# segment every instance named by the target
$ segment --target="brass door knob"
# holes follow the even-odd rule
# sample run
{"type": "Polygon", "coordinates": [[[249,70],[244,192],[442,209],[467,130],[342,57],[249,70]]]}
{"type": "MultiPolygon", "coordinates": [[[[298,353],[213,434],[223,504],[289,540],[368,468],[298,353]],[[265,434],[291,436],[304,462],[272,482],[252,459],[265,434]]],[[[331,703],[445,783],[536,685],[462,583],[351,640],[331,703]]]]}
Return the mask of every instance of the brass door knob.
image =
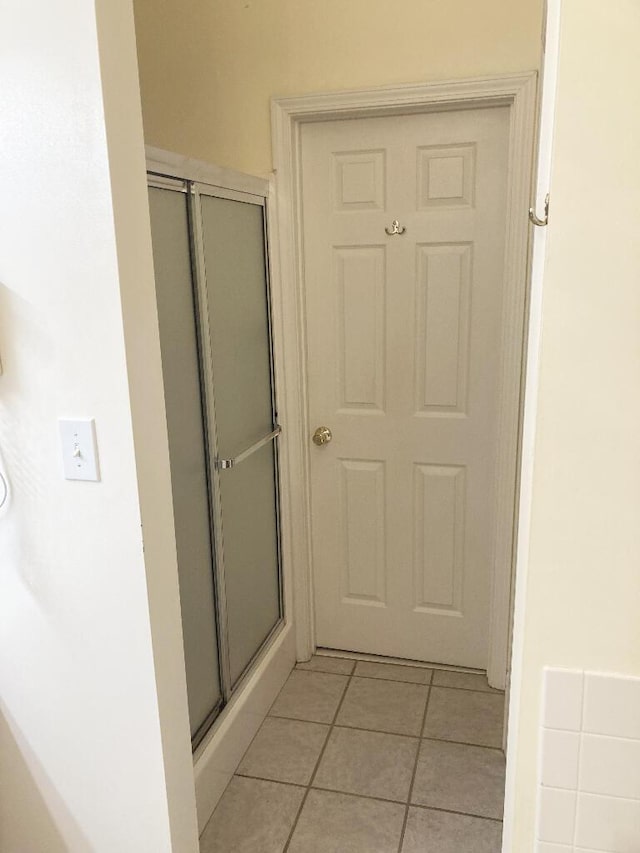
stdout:
{"type": "Polygon", "coordinates": [[[332,439],[332,432],[328,427],[324,426],[319,426],[315,431],[312,437],[314,444],[318,446],[322,446],[329,443],[332,439]]]}

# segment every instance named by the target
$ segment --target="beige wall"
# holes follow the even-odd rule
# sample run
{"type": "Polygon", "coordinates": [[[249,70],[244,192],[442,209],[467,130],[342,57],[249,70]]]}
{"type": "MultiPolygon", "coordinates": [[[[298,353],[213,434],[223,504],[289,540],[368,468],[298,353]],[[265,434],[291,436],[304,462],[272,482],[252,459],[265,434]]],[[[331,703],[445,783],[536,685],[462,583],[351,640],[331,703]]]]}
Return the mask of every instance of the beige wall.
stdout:
{"type": "Polygon", "coordinates": [[[539,62],[543,0],[404,0],[394,3],[389,0],[162,0],[135,0],[135,7],[146,143],[256,174],[267,174],[271,169],[269,102],[271,96],[486,75],[536,69],[539,62]]]}
{"type": "Polygon", "coordinates": [[[552,202],[543,290],[542,343],[520,723],[517,756],[517,819],[513,850],[530,853],[532,847],[542,666],[549,665],[640,675],[640,239],[640,113],[635,107],[640,96],[640,6],[636,0],[564,0],[551,194],[552,202]]]}

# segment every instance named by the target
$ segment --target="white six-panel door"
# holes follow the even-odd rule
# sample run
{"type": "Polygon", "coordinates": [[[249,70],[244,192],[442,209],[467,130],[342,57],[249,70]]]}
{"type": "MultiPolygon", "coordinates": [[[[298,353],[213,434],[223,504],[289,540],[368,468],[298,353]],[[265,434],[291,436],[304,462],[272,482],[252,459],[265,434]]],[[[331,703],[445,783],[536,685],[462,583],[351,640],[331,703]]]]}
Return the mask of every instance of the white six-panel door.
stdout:
{"type": "Polygon", "coordinates": [[[313,566],[317,645],[326,647],[483,668],[487,658],[490,588],[495,529],[495,490],[509,115],[506,106],[395,117],[310,123],[302,127],[303,252],[308,368],[309,421],[312,427],[329,426],[333,441],[319,448],[310,442],[313,566]],[[394,219],[405,232],[389,235],[394,219]]]}

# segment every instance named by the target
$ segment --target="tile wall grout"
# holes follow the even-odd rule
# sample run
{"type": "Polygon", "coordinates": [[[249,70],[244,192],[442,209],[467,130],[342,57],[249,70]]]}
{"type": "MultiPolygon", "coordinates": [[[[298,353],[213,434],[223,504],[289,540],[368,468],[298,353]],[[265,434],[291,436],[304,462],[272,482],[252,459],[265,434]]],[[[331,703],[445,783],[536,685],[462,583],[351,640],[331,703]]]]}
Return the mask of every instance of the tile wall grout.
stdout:
{"type": "Polygon", "coordinates": [[[587,687],[585,675],[583,673],[582,680],[582,691],[580,707],[580,728],[578,734],[578,752],[576,778],[575,801],[573,812],[573,833],[572,831],[573,846],[577,848],[578,840],[578,812],[579,808],[581,777],[581,772],[583,753],[584,731],[584,722],[586,707],[586,699],[587,687]]]}

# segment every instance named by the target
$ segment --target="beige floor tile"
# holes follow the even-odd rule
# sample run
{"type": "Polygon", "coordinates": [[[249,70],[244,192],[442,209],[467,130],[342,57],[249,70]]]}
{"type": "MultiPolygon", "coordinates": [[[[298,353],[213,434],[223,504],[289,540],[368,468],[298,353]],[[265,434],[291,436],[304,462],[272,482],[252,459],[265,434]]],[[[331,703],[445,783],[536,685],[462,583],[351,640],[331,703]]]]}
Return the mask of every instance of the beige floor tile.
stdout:
{"type": "Polygon", "coordinates": [[[504,755],[498,750],[438,741],[423,740],[421,746],[412,795],[412,803],[484,817],[502,819],[504,792],[504,755]]]}
{"type": "Polygon", "coordinates": [[[302,670],[323,672],[336,674],[349,675],[353,672],[355,661],[344,658],[332,657],[321,655],[315,655],[307,662],[300,662],[296,664],[296,668],[302,670]]]}
{"type": "Polygon", "coordinates": [[[349,726],[407,735],[419,735],[429,688],[421,685],[354,677],[350,684],[336,722],[340,725],[349,726]]]}
{"type": "Polygon", "coordinates": [[[419,740],[398,735],[334,727],[314,780],[314,786],[361,795],[406,802],[408,796],[419,740]]]}
{"type": "Polygon", "coordinates": [[[486,746],[501,747],[503,737],[504,697],[500,694],[496,695],[466,690],[433,687],[431,691],[423,736],[486,746]]]}
{"type": "Polygon", "coordinates": [[[433,684],[439,686],[463,689],[484,691],[504,695],[502,691],[495,690],[489,686],[486,675],[478,673],[465,673],[452,671],[434,670],[433,684]]]}
{"type": "Polygon", "coordinates": [[[328,725],[271,717],[267,717],[239,765],[237,773],[241,775],[255,776],[272,780],[304,785],[309,783],[329,730],[328,725]]]}
{"type": "Polygon", "coordinates": [[[294,670],[270,710],[270,715],[322,723],[331,723],[339,704],[348,681],[347,676],[299,670],[294,670]]]}
{"type": "MultiPolygon", "coordinates": [[[[289,848],[289,853],[397,853],[406,808],[402,805],[323,791],[311,790],[304,805],[289,848]]],[[[261,849],[259,853],[267,853],[261,849]]]]}
{"type": "Polygon", "coordinates": [[[304,788],[244,778],[235,776],[231,781],[219,803],[200,840],[200,853],[278,853],[282,853],[304,795],[304,788]]]}
{"type": "Polygon", "coordinates": [[[358,661],[356,665],[355,675],[365,677],[407,682],[427,685],[431,682],[432,670],[402,665],[363,661],[358,661]]]}
{"type": "Polygon", "coordinates": [[[410,808],[402,849],[402,853],[501,853],[502,826],[500,822],[461,815],[418,808],[410,808]]]}

